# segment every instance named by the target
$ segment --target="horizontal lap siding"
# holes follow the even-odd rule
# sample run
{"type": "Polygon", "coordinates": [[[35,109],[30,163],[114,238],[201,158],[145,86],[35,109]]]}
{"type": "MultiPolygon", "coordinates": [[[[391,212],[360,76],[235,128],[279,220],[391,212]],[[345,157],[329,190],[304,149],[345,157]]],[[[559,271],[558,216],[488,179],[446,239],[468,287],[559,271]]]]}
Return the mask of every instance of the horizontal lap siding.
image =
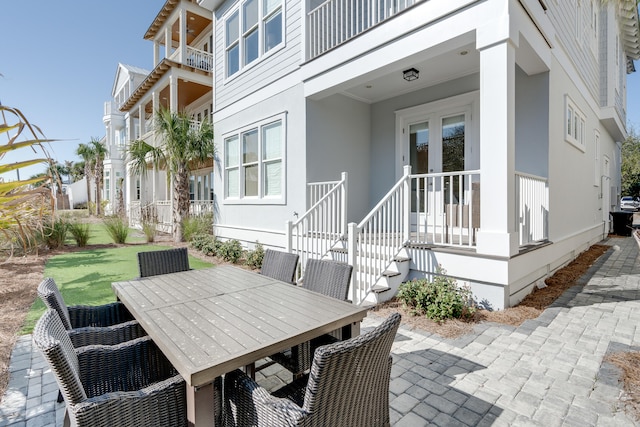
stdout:
{"type": "MultiPolygon", "coordinates": [[[[592,98],[598,103],[600,99],[600,72],[598,60],[599,54],[599,46],[596,46],[595,53],[591,47],[591,32],[592,34],[590,0],[582,0],[579,10],[581,16],[579,38],[576,31],[576,13],[577,4],[575,0],[552,0],[549,5],[548,15],[553,24],[562,49],[566,52],[574,66],[574,70],[581,78],[583,82],[587,87],[592,98]]],[[[602,19],[598,19],[598,28],[602,25],[602,19]]],[[[574,99],[575,103],[579,101],[574,99]]]]}
{"type": "Polygon", "coordinates": [[[219,110],[255,92],[276,81],[299,67],[301,60],[301,45],[302,41],[301,28],[301,4],[299,0],[291,0],[284,3],[285,46],[272,54],[268,55],[263,59],[259,59],[245,69],[241,69],[236,76],[225,82],[225,42],[224,33],[225,29],[224,20],[228,11],[236,7],[238,2],[230,2],[216,12],[216,31],[215,38],[216,42],[215,103],[215,110],[219,110]]]}

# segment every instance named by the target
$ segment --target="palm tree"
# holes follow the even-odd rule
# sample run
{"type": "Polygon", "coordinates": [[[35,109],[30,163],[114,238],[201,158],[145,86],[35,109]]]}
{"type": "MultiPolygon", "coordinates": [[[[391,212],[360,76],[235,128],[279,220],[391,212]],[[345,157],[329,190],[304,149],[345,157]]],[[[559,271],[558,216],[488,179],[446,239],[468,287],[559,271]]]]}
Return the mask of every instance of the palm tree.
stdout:
{"type": "Polygon", "coordinates": [[[93,137],[89,143],[92,148],[93,158],[94,176],[96,187],[96,215],[101,216],[101,204],[102,200],[101,198],[103,178],[104,168],[104,160],[108,153],[108,151],[104,143],[100,139],[93,137]]]}
{"type": "Polygon", "coordinates": [[[91,206],[91,198],[90,183],[92,176],[94,154],[93,153],[93,147],[88,144],[80,143],[76,150],[76,154],[81,157],[82,157],[84,165],[84,176],[86,181],[87,193],[87,205],[90,216],[92,214],[90,206],[91,206]]]}
{"type": "MultiPolygon", "coordinates": [[[[33,177],[29,179],[5,182],[0,180],[0,231],[6,238],[8,242],[20,242],[26,251],[33,237],[36,230],[41,229],[46,213],[53,213],[53,200],[50,188],[46,185],[50,183],[50,178],[33,177]]],[[[7,136],[7,142],[0,144],[0,173],[12,172],[21,168],[38,164],[51,164],[50,156],[43,144],[54,140],[46,139],[40,128],[30,123],[19,109],[0,105],[0,136],[7,136]],[[8,153],[23,148],[30,148],[36,153],[43,156],[13,163],[2,163],[3,156],[8,153]]]]}
{"type": "Polygon", "coordinates": [[[183,240],[182,222],[188,216],[190,204],[189,193],[189,175],[192,170],[202,167],[207,160],[215,157],[215,147],[213,139],[213,127],[207,119],[195,127],[185,112],[173,112],[166,108],[162,108],[155,113],[154,127],[159,143],[156,148],[140,140],[132,142],[128,150],[128,160],[131,165],[131,173],[145,174],[147,169],[147,162],[152,163],[156,169],[163,168],[167,170],[168,176],[173,187],[173,228],[174,241],[179,242],[183,240]]]}

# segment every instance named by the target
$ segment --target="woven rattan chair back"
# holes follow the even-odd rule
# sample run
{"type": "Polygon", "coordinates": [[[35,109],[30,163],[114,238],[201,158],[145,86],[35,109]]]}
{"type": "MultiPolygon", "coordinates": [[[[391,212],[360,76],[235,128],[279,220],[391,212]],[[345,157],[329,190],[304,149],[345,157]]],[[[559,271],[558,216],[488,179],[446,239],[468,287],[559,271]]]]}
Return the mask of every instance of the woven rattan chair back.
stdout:
{"type": "Polygon", "coordinates": [[[58,314],[64,327],[68,330],[72,330],[72,327],[67,305],[66,305],[58,288],[55,282],[52,278],[46,278],[38,285],[37,292],[39,297],[49,309],[55,310],[58,314]]]}
{"type": "Polygon", "coordinates": [[[48,309],[37,322],[34,328],[32,337],[35,344],[42,353],[49,364],[55,377],[66,404],[75,404],[87,399],[87,396],[81,382],[78,357],[67,332],[56,310],[48,309]]]}
{"type": "Polygon", "coordinates": [[[389,384],[392,360],[390,354],[391,348],[402,316],[395,312],[374,330],[354,338],[318,348],[315,353],[305,394],[303,409],[314,416],[314,425],[336,426],[341,425],[369,427],[389,425],[389,384]]]}
{"type": "Polygon", "coordinates": [[[347,300],[349,285],[352,273],[352,266],[345,263],[329,260],[309,259],[306,264],[303,278],[302,287],[341,300],[347,300]]]}
{"type": "Polygon", "coordinates": [[[260,273],[274,279],[293,284],[296,270],[298,264],[299,256],[296,254],[267,249],[264,256],[260,273]]]}
{"type": "Polygon", "coordinates": [[[186,247],[155,251],[138,252],[138,257],[139,277],[146,277],[190,270],[189,269],[188,249],[186,247]]]}

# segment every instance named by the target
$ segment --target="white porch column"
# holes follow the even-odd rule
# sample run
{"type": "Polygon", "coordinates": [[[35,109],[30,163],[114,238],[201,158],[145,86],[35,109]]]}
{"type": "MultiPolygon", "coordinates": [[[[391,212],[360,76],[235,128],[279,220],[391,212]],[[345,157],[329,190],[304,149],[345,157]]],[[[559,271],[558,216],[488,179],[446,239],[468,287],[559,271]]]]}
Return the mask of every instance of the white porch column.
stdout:
{"type": "Polygon", "coordinates": [[[171,54],[172,45],[170,44],[172,43],[171,36],[171,26],[167,25],[164,32],[165,40],[165,58],[170,58],[171,54]]]}
{"type": "MultiPolygon", "coordinates": [[[[481,175],[481,226],[477,238],[477,253],[507,257],[517,254],[519,249],[515,220],[515,65],[515,46],[512,37],[507,37],[501,41],[480,47],[480,153],[481,175]]],[[[478,45],[483,41],[479,34],[478,45]]]]}
{"type": "Polygon", "coordinates": [[[154,67],[158,65],[160,61],[160,46],[157,40],[154,40],[153,57],[153,61],[154,67]]]}
{"type": "Polygon", "coordinates": [[[187,27],[187,21],[186,10],[181,7],[179,15],[179,51],[180,49],[178,61],[182,64],[185,64],[186,60],[186,49],[187,27]]]}
{"type": "Polygon", "coordinates": [[[170,111],[174,113],[178,111],[178,80],[176,76],[172,74],[169,77],[170,99],[170,111]]]}
{"type": "Polygon", "coordinates": [[[139,133],[138,138],[141,138],[143,134],[144,135],[145,131],[146,123],[144,107],[145,106],[141,103],[138,107],[139,121],[139,133]]]}

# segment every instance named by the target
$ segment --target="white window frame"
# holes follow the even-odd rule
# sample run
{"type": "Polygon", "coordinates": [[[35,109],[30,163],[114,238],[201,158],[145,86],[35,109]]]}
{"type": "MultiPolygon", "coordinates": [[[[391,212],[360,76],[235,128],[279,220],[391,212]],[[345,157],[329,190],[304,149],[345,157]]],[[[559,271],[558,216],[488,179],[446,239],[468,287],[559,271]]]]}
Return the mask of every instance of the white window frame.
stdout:
{"type": "Polygon", "coordinates": [[[586,152],[585,141],[586,117],[568,95],[565,95],[565,111],[563,124],[565,140],[583,152],[586,152]]]}
{"type": "Polygon", "coordinates": [[[243,11],[243,7],[248,0],[244,0],[239,3],[223,17],[224,49],[224,77],[225,81],[230,80],[241,74],[246,69],[250,68],[265,58],[276,52],[285,46],[285,30],[286,26],[284,8],[285,5],[284,0],[274,0],[280,3],[266,14],[264,10],[268,0],[254,0],[258,2],[258,17],[257,24],[243,32],[245,19],[243,11]],[[271,47],[269,50],[265,50],[265,28],[267,23],[279,13],[281,16],[281,39],[279,43],[271,47]],[[244,42],[246,36],[257,28],[258,34],[258,57],[247,63],[244,62],[245,56],[244,42]],[[227,36],[227,22],[237,13],[238,17],[238,39],[234,40],[232,44],[228,45],[227,36]],[[228,52],[237,46],[239,50],[238,55],[239,59],[238,70],[232,74],[229,75],[228,52]]]}
{"type": "Polygon", "coordinates": [[[224,204],[286,204],[286,133],[287,125],[285,112],[267,118],[227,133],[223,135],[223,152],[224,172],[223,176],[224,204]],[[267,126],[280,122],[281,129],[280,154],[279,158],[264,159],[263,131],[267,126]],[[280,194],[276,196],[265,196],[265,165],[274,163],[279,161],[281,165],[281,185],[280,194]],[[243,163],[243,136],[257,130],[258,140],[258,162],[243,163]],[[254,164],[258,165],[258,196],[245,196],[245,182],[243,168],[254,164]],[[226,165],[227,157],[227,141],[237,137],[237,164],[230,166],[226,165]],[[238,196],[229,196],[228,181],[228,172],[237,170],[238,180],[238,196]]]}

